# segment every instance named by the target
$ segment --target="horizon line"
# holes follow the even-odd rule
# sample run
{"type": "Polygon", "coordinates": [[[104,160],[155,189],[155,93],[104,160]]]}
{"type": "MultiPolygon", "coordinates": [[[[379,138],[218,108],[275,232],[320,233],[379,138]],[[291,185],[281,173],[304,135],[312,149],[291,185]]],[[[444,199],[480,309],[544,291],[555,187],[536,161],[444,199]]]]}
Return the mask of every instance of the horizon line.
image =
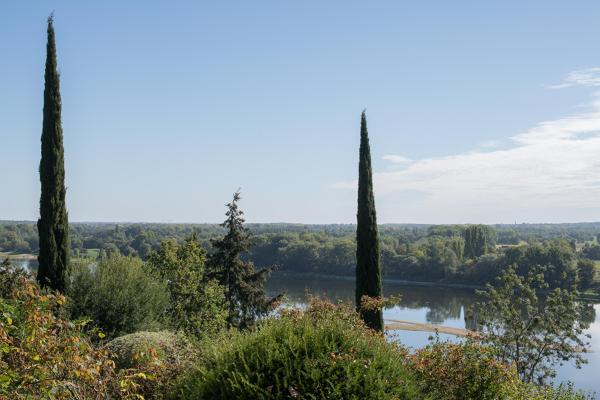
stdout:
{"type": "MultiPolygon", "coordinates": [[[[487,223],[471,222],[449,223],[402,222],[384,222],[376,224],[379,226],[393,225],[406,226],[429,226],[462,225],[512,226],[523,225],[569,225],[600,224],[600,220],[594,221],[558,222],[514,222],[510,223],[504,222],[487,223]]],[[[136,224],[143,225],[219,225],[223,222],[187,222],[165,221],[103,221],[81,220],[69,221],[69,224],[104,224],[108,225],[115,224],[132,225],[136,224]]],[[[246,222],[247,225],[289,225],[312,226],[355,226],[356,222],[336,222],[324,223],[302,222],[283,222],[246,222]]],[[[38,220],[18,219],[0,219],[0,224],[13,223],[25,223],[36,224],[38,220]]]]}

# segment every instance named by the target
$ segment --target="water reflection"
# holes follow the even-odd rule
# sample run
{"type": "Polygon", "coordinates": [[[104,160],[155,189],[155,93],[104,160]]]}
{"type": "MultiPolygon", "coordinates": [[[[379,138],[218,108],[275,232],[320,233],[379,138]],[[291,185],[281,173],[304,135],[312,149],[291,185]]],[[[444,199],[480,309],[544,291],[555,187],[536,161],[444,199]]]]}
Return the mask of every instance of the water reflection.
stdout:
{"type": "MultiPolygon", "coordinates": [[[[421,286],[384,282],[384,292],[386,296],[399,295],[401,299],[397,307],[401,309],[425,309],[425,322],[433,324],[442,324],[449,320],[462,320],[466,329],[477,330],[476,314],[472,312],[472,308],[479,299],[474,289],[421,286]]],[[[293,303],[305,303],[308,294],[326,298],[334,302],[341,301],[354,301],[354,280],[345,278],[330,278],[290,275],[276,272],[268,282],[267,288],[272,294],[285,292],[289,301],[293,303]]],[[[587,325],[595,321],[596,313],[593,303],[586,303],[583,322],[587,325]]],[[[393,311],[389,309],[385,311],[393,311]]]]}
{"type": "MultiPolygon", "coordinates": [[[[394,295],[400,295],[401,299],[397,306],[401,309],[426,309],[425,322],[433,324],[441,324],[448,320],[458,320],[465,318],[464,323],[470,326],[474,323],[465,319],[471,314],[465,311],[476,302],[475,290],[438,287],[412,286],[384,282],[384,293],[389,296],[394,295]]],[[[332,301],[352,301],[354,297],[354,281],[350,279],[336,278],[324,278],[308,276],[297,276],[280,273],[272,276],[268,283],[267,288],[271,293],[285,292],[289,301],[293,303],[305,303],[308,294],[326,298],[332,301]]],[[[391,308],[385,311],[393,311],[391,308]]]]}
{"type": "Polygon", "coordinates": [[[11,259],[10,261],[11,265],[17,268],[23,269],[28,271],[33,272],[37,271],[38,265],[38,261],[35,259],[11,259]]]}
{"type": "MultiPolygon", "coordinates": [[[[399,304],[384,310],[384,318],[429,323],[473,330],[477,330],[476,315],[469,311],[478,299],[474,290],[396,284],[384,281],[384,292],[386,296],[401,295],[401,300],[399,304]]],[[[317,296],[325,297],[333,301],[352,301],[354,297],[354,281],[350,279],[295,276],[282,273],[275,273],[268,283],[267,288],[272,294],[285,292],[290,302],[298,304],[306,303],[307,293],[317,296]]],[[[597,368],[600,368],[600,321],[596,320],[600,308],[599,304],[585,303],[584,323],[590,327],[585,331],[592,335],[590,353],[585,354],[590,363],[577,370],[571,363],[557,367],[557,382],[571,380],[577,388],[592,392],[600,393],[600,382],[596,376],[597,368]]],[[[428,332],[396,331],[390,336],[392,340],[399,340],[406,346],[415,348],[425,346],[432,334],[428,332]]],[[[457,340],[457,338],[440,333],[441,340],[457,340]]]]}

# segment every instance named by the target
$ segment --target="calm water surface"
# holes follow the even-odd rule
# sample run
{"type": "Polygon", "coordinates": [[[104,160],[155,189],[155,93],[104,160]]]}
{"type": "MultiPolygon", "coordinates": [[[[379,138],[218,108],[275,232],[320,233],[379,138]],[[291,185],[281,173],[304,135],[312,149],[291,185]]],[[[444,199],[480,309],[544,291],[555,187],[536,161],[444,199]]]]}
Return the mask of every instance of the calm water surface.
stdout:
{"type": "MultiPolygon", "coordinates": [[[[402,295],[401,301],[399,305],[384,310],[384,319],[395,319],[472,329],[472,323],[465,316],[465,310],[477,300],[473,290],[435,287],[429,287],[387,283],[384,282],[384,294],[389,295],[402,295]]],[[[305,304],[307,293],[326,297],[333,301],[354,299],[354,280],[334,278],[311,277],[274,273],[267,286],[271,293],[285,292],[290,302],[301,305],[305,304]]],[[[591,351],[585,355],[589,362],[579,370],[570,364],[563,365],[557,368],[558,373],[555,382],[572,381],[577,388],[600,394],[600,380],[597,375],[600,370],[600,304],[590,304],[593,321],[587,331],[591,336],[591,351]]],[[[426,346],[432,334],[428,332],[396,331],[392,333],[393,339],[400,340],[404,345],[414,348],[426,346]]],[[[441,339],[457,340],[454,336],[439,334],[441,339]]]]}
{"type": "Polygon", "coordinates": [[[12,265],[21,268],[34,272],[37,271],[38,264],[38,260],[21,260],[11,259],[10,261],[12,265]]]}

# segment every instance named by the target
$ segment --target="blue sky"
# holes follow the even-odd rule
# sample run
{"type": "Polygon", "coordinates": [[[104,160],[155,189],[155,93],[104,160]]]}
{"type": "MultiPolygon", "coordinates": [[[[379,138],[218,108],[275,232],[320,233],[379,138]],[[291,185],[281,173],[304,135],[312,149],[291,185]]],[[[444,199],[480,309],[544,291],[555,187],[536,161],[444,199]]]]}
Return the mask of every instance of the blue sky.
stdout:
{"type": "Polygon", "coordinates": [[[297,1],[209,2],[187,1],[3,1],[0,7],[0,157],[0,219],[37,219],[39,180],[37,173],[41,127],[46,17],[54,9],[62,89],[69,213],[73,221],[219,222],[223,219],[224,205],[239,186],[249,222],[349,223],[355,221],[357,161],[360,111],[367,109],[374,167],[378,216],[381,223],[551,222],[600,221],[600,88],[600,1],[514,1],[490,2],[460,1],[297,1]]]}

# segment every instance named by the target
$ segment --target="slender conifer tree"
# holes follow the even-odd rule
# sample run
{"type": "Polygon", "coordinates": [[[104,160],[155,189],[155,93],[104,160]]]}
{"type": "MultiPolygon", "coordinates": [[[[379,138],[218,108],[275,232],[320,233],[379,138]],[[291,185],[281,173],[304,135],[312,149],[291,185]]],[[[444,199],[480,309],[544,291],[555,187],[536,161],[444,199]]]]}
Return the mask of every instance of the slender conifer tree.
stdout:
{"type": "Polygon", "coordinates": [[[223,238],[211,241],[215,251],[208,257],[209,276],[217,280],[225,289],[225,298],[228,311],[227,323],[228,327],[247,328],[254,324],[258,319],[267,315],[281,303],[282,294],[272,297],[268,296],[264,288],[264,285],[276,266],[267,267],[257,270],[252,262],[246,260],[242,257],[250,251],[252,243],[250,232],[244,225],[243,211],[239,209],[238,204],[241,198],[238,190],[234,195],[232,201],[227,204],[226,219],[222,225],[227,232],[223,238]]]}
{"type": "Polygon", "coordinates": [[[57,67],[55,37],[53,22],[53,16],[48,17],[47,38],[47,52],[45,70],[45,79],[43,117],[43,126],[41,138],[41,159],[39,169],[41,185],[40,210],[40,217],[38,221],[39,243],[38,267],[37,280],[41,285],[61,292],[65,290],[67,270],[69,259],[69,250],[68,219],[65,201],[66,188],[65,183],[63,136],[61,117],[61,103],[59,77],[57,67]]]}
{"type": "Polygon", "coordinates": [[[371,157],[367,126],[366,115],[364,110],[361,117],[361,134],[359,160],[358,202],[357,223],[357,230],[356,303],[364,321],[370,327],[378,331],[383,331],[383,315],[381,309],[361,309],[361,299],[365,296],[373,298],[378,298],[382,296],[382,288],[378,232],[375,204],[373,191],[371,157]]]}

